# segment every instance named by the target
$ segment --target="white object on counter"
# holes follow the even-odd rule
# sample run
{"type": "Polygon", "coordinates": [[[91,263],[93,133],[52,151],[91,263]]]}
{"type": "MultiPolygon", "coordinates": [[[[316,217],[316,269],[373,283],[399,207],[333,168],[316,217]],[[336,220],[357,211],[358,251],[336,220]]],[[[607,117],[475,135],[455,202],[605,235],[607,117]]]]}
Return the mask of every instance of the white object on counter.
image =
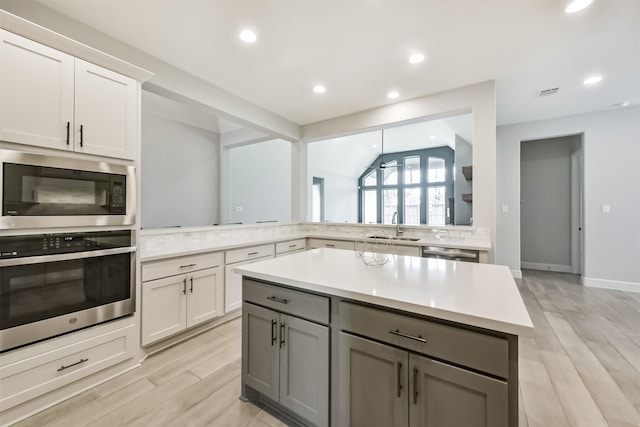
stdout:
{"type": "Polygon", "coordinates": [[[281,258],[259,262],[236,268],[236,272],[251,277],[298,288],[373,304],[516,335],[531,335],[533,325],[520,294],[508,268],[502,266],[393,255],[391,261],[379,268],[367,266],[351,251],[320,248],[281,258]]]}

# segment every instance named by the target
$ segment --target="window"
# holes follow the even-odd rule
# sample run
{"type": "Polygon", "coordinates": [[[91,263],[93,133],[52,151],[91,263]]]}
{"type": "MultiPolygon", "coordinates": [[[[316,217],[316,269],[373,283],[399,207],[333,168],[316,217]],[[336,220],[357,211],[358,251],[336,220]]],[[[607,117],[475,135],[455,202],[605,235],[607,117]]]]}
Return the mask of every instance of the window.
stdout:
{"type": "Polygon", "coordinates": [[[454,152],[449,146],[428,149],[386,154],[383,161],[380,155],[359,178],[360,201],[359,206],[359,220],[363,223],[377,223],[390,224],[394,213],[398,211],[399,223],[414,225],[424,224],[441,225],[452,223],[452,218],[447,215],[454,192],[453,171],[454,152]]]}

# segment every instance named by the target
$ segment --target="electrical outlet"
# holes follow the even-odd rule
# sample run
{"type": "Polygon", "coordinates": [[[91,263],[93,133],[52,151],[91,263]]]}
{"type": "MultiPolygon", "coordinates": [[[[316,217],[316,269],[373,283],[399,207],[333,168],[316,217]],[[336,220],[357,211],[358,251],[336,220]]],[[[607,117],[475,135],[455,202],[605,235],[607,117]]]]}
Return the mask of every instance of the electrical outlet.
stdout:
{"type": "Polygon", "coordinates": [[[610,212],[610,205],[606,205],[606,204],[601,206],[601,213],[604,214],[609,214],[610,212]]]}
{"type": "Polygon", "coordinates": [[[508,211],[508,205],[501,205],[501,212],[503,213],[507,213],[508,211]]]}
{"type": "Polygon", "coordinates": [[[174,236],[168,235],[164,235],[166,236],[162,236],[161,239],[162,243],[172,243],[174,240],[174,236]]]}
{"type": "Polygon", "coordinates": [[[241,206],[236,206],[235,209],[236,212],[243,212],[243,207],[241,206]]]}

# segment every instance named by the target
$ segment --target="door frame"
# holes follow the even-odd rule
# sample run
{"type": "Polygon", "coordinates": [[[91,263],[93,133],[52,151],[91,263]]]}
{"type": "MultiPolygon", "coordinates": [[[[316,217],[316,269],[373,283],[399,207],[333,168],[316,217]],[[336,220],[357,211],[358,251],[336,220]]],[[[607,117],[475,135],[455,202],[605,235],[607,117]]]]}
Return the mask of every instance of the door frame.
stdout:
{"type": "Polygon", "coordinates": [[[583,155],[582,140],[581,146],[570,153],[571,164],[571,266],[572,274],[578,274],[584,277],[584,192],[583,155]]]}

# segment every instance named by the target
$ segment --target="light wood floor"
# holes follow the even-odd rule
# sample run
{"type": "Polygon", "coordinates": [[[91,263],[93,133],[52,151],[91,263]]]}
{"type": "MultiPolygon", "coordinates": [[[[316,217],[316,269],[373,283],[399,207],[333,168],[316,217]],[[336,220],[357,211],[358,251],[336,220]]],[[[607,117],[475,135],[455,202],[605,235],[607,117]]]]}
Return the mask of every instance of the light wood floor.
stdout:
{"type": "MultiPolygon", "coordinates": [[[[537,427],[576,426],[640,426],[640,294],[581,287],[576,276],[525,270],[523,279],[517,281],[535,327],[534,336],[520,339],[520,426],[537,427]]],[[[21,422],[18,426],[182,426],[280,426],[285,425],[256,405],[239,401],[240,385],[240,320],[235,320],[147,359],[141,367],[21,422]]]]}

